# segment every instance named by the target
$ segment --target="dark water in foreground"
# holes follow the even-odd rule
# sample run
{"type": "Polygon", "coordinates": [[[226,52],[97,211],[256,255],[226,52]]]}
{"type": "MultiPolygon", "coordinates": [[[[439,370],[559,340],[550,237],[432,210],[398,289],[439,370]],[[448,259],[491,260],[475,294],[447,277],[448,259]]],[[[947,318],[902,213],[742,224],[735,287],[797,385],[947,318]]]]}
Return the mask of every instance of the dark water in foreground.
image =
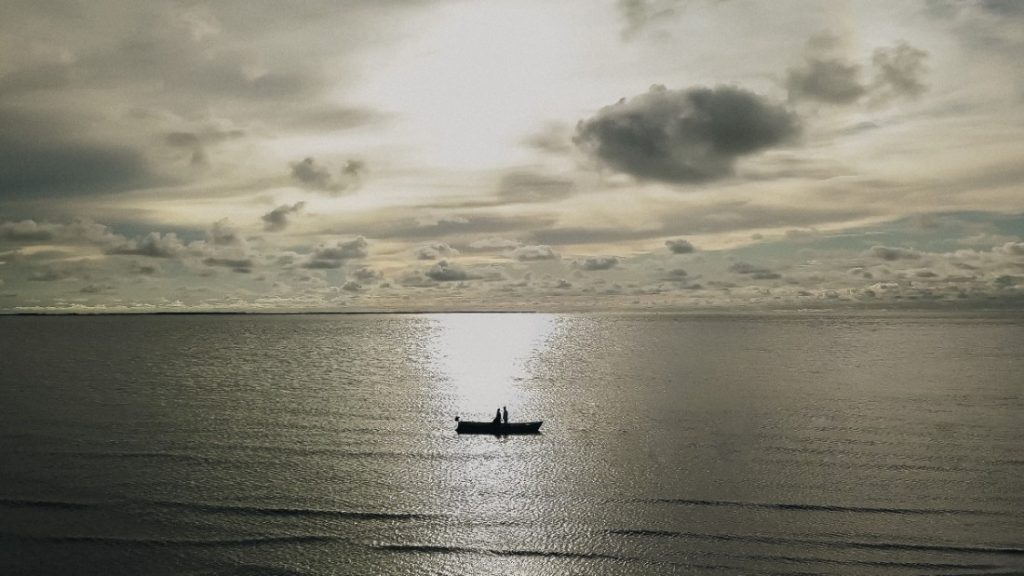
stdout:
{"type": "Polygon", "coordinates": [[[1022,319],[917,317],[742,317],[519,315],[443,315],[435,316],[129,317],[0,317],[0,574],[226,574],[241,575],[372,574],[1021,574],[1024,570],[1024,327],[1022,319]],[[453,416],[489,419],[498,405],[507,405],[513,420],[544,419],[543,435],[533,437],[457,437],[453,416]]]}

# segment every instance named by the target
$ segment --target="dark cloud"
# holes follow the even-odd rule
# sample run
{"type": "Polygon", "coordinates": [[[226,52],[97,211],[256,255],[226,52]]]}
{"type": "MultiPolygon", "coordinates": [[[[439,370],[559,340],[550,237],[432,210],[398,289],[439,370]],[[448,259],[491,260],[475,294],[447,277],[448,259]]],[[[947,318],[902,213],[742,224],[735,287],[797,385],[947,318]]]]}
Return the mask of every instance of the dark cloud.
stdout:
{"type": "Polygon", "coordinates": [[[362,236],[346,241],[337,241],[333,246],[325,245],[319,246],[303,266],[312,269],[338,269],[346,260],[365,258],[368,254],[368,243],[362,236]]]}
{"type": "Polygon", "coordinates": [[[608,257],[590,257],[576,263],[582,270],[589,271],[599,271],[608,270],[618,265],[619,261],[617,257],[612,256],[608,257]]]}
{"type": "Polygon", "coordinates": [[[71,80],[70,69],[68,65],[47,63],[42,65],[17,69],[0,77],[0,99],[43,91],[62,89],[69,85],[71,80]]]}
{"type": "Polygon", "coordinates": [[[735,159],[791,141],[800,132],[797,118],[783,107],[769,102],[757,94],[735,87],[702,88],[674,91],[655,85],[649,92],[601,109],[595,117],[578,123],[574,142],[584,151],[611,168],[640,178],[675,183],[701,182],[732,175],[735,159]]]}
{"type": "Polygon", "coordinates": [[[512,251],[512,257],[519,261],[532,261],[551,260],[558,259],[558,254],[552,250],[548,245],[530,245],[516,248],[512,251]]]}
{"type": "Polygon", "coordinates": [[[209,266],[230,268],[233,271],[239,273],[250,273],[254,265],[253,259],[245,258],[230,258],[208,257],[203,260],[203,263],[209,266]]]}
{"type": "Polygon", "coordinates": [[[694,246],[688,241],[684,239],[671,239],[665,241],[665,246],[674,254],[686,254],[694,252],[695,250],[694,246]]]}
{"type": "Polygon", "coordinates": [[[526,171],[519,171],[506,174],[500,181],[498,192],[500,197],[505,201],[526,203],[554,201],[568,197],[574,193],[574,185],[572,181],[556,178],[542,174],[526,171]]]}
{"type": "Polygon", "coordinates": [[[289,225],[289,216],[299,212],[305,207],[305,202],[300,202],[290,205],[284,204],[277,207],[261,217],[264,223],[264,230],[272,232],[276,232],[284,230],[289,225]]]}
{"type": "Polygon", "coordinates": [[[905,248],[893,247],[889,247],[878,245],[871,248],[867,251],[866,255],[888,261],[892,261],[908,259],[920,259],[921,253],[915,250],[905,248]]]}
{"type": "Polygon", "coordinates": [[[185,252],[185,246],[175,233],[162,234],[158,232],[151,232],[145,237],[127,240],[108,249],[105,253],[115,255],[134,255],[158,258],[176,258],[185,252]]]}
{"type": "Polygon", "coordinates": [[[355,281],[347,281],[342,285],[341,290],[349,292],[359,292],[363,290],[363,286],[355,281]]]}
{"type": "Polygon", "coordinates": [[[450,263],[445,260],[441,260],[424,273],[425,275],[432,280],[440,282],[458,281],[462,281],[479,278],[479,276],[472,274],[468,271],[460,266],[450,263]]]}
{"type": "Polygon", "coordinates": [[[764,267],[757,266],[744,262],[738,262],[730,266],[729,270],[734,273],[747,276],[756,280],[764,280],[777,279],[782,278],[780,274],[764,267]]]}
{"type": "Polygon", "coordinates": [[[76,135],[77,131],[63,122],[39,115],[0,109],[0,176],[0,191],[6,198],[17,197],[63,196],[115,192],[158,184],[166,181],[153,174],[141,153],[129,147],[100,140],[76,135]]]}
{"type": "Polygon", "coordinates": [[[360,184],[360,179],[366,168],[365,163],[358,160],[348,160],[335,176],[330,169],[318,164],[311,156],[291,164],[291,176],[304,187],[310,190],[332,194],[338,194],[356,187],[360,184]]]}

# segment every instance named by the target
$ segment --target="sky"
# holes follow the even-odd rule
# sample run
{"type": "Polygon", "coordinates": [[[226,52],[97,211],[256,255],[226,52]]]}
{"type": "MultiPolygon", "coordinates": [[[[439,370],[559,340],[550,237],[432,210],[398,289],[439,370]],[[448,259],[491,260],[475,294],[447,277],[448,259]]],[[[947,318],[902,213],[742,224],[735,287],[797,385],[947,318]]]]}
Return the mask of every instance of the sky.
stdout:
{"type": "Polygon", "coordinates": [[[496,310],[705,310],[891,308],[1021,308],[1024,298],[1024,2],[1009,0],[952,1],[546,0],[119,1],[6,0],[0,20],[0,312],[496,310]]]}

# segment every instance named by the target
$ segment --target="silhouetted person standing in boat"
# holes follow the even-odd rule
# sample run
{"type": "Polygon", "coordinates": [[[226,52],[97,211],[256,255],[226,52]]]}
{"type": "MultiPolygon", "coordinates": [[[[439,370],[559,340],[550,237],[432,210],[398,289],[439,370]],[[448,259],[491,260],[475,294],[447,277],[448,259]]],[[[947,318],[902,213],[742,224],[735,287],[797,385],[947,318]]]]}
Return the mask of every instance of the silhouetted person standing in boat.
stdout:
{"type": "Polygon", "coordinates": [[[508,413],[507,408],[503,406],[502,409],[503,414],[502,415],[503,422],[504,424],[508,424],[508,413]]]}
{"type": "Polygon", "coordinates": [[[494,424],[500,424],[502,416],[501,411],[499,408],[496,412],[496,416],[492,422],[494,424]]]}

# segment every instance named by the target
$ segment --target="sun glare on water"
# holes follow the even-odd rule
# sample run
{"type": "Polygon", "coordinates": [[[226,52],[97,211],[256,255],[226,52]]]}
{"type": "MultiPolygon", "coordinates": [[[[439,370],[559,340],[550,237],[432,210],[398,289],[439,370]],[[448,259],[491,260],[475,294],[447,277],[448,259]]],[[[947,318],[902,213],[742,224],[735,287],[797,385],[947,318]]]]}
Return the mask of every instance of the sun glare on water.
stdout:
{"type": "Polygon", "coordinates": [[[523,412],[531,405],[530,393],[523,384],[530,378],[530,360],[544,352],[555,325],[554,316],[537,314],[442,314],[430,317],[434,324],[431,334],[430,355],[433,371],[440,376],[438,383],[451,399],[451,412],[468,420],[491,420],[497,407],[508,406],[511,420],[519,420],[538,415],[523,412]]]}

